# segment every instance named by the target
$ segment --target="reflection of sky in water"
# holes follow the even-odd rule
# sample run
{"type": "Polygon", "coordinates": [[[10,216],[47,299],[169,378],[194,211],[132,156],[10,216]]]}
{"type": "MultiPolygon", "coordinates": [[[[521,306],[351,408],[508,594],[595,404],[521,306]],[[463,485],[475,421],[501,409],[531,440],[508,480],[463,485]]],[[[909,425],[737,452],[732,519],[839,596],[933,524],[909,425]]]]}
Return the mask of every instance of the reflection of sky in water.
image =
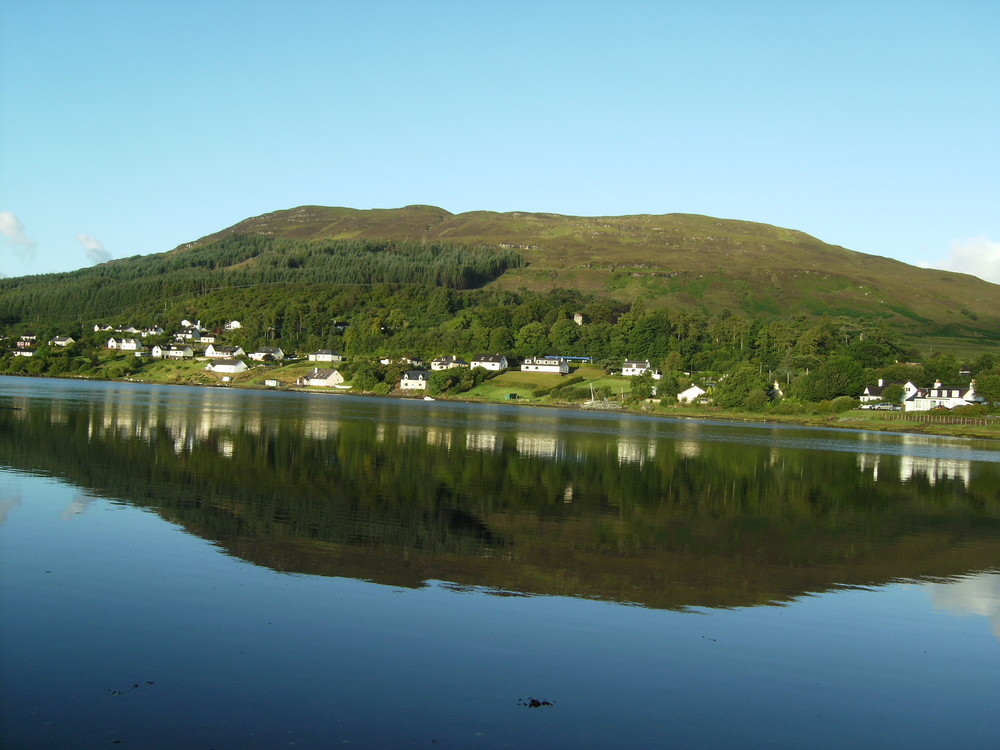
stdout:
{"type": "MultiPolygon", "coordinates": [[[[987,616],[1000,637],[1000,573],[984,573],[942,582],[831,590],[773,606],[671,611],[563,596],[498,596],[498,590],[428,579],[423,588],[391,587],[354,579],[278,573],[232,556],[151,512],[93,497],[52,478],[0,471],[0,510],[9,514],[0,532],[3,650],[2,700],[24,745],[43,747],[105,747],[117,741],[136,747],[416,746],[469,747],[806,747],[817,750],[851,747],[989,747],[993,737],[982,715],[994,705],[989,686],[996,684],[996,641],[978,619],[987,616]],[[517,702],[529,698],[553,700],[554,706],[534,711],[517,702]]],[[[657,439],[673,437],[677,451],[696,450],[704,429],[696,425],[632,431],[629,419],[586,420],[622,435],[619,461],[640,461],[657,439]]],[[[561,454],[566,421],[537,418],[519,426],[524,451],[561,454]]],[[[467,442],[495,446],[495,432],[468,432],[467,442]]],[[[449,441],[448,432],[427,431],[428,440],[449,441]]],[[[565,485],[561,500],[573,501],[574,487],[565,485]]],[[[414,433],[392,427],[390,432],[410,440],[414,433]]]]}
{"type": "Polygon", "coordinates": [[[986,617],[990,620],[993,634],[1000,640],[1000,573],[983,573],[945,582],[936,582],[924,584],[931,596],[935,609],[959,616],[973,615],[986,617]]]}

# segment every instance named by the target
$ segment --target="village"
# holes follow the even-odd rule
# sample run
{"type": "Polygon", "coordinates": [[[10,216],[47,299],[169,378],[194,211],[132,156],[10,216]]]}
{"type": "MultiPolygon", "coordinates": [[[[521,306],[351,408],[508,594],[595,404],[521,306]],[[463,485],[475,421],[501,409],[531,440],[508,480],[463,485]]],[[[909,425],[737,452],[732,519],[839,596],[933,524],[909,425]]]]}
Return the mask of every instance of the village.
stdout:
{"type": "MultiPolygon", "coordinates": [[[[243,326],[239,320],[230,320],[214,331],[202,325],[201,321],[184,319],[172,334],[158,325],[148,326],[94,324],[93,335],[109,334],[107,340],[99,339],[107,353],[129,355],[142,360],[204,362],[204,372],[220,384],[234,384],[254,368],[267,368],[267,374],[285,364],[307,362],[314,366],[306,372],[296,372],[294,378],[283,377],[281,372],[262,379],[264,388],[286,388],[359,390],[344,375],[345,355],[326,348],[302,354],[284,351],[280,346],[261,346],[247,350],[239,344],[225,342],[228,334],[240,333],[243,326]]],[[[513,372],[567,376],[582,366],[593,365],[591,357],[542,354],[519,359],[503,353],[482,353],[465,360],[453,354],[442,355],[427,362],[417,357],[381,357],[371,363],[397,369],[399,378],[381,389],[382,396],[394,391],[399,395],[429,393],[434,372],[480,369],[487,379],[501,373],[513,372]]],[[[853,396],[862,410],[917,412],[941,411],[983,404],[987,400],[976,392],[975,380],[970,377],[965,383],[942,383],[939,379],[926,388],[909,381],[890,381],[880,378],[853,396]]],[[[679,405],[711,405],[716,387],[728,376],[684,372],[686,386],[668,394],[657,387],[664,375],[646,359],[626,359],[608,374],[628,379],[642,378],[649,382],[645,400],[667,399],[679,405]]],[[[20,334],[10,348],[12,356],[30,358],[36,354],[41,339],[35,334],[20,334]]],[[[55,335],[46,342],[50,348],[66,348],[78,343],[72,336],[55,335]]],[[[781,382],[774,380],[767,395],[773,402],[785,396],[781,382]]],[[[503,397],[511,401],[525,396],[514,387],[503,397]]],[[[590,402],[596,405],[592,392],[590,402]]]]}

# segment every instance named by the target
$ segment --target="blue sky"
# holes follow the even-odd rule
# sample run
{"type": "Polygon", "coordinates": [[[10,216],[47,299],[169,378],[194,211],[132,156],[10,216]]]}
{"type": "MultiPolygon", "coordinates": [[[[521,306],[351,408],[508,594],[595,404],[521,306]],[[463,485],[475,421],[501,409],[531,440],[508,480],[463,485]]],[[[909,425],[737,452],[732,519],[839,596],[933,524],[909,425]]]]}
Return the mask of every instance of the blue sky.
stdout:
{"type": "Polygon", "coordinates": [[[455,213],[479,209],[593,215],[686,212],[769,223],[801,230],[849,249],[965,272],[1000,281],[1000,3],[990,0],[827,2],[420,2],[212,2],[105,0],[3,0],[0,11],[0,273],[13,276],[79,268],[104,259],[163,251],[261,213],[306,204],[376,208],[432,203],[455,213]]]}

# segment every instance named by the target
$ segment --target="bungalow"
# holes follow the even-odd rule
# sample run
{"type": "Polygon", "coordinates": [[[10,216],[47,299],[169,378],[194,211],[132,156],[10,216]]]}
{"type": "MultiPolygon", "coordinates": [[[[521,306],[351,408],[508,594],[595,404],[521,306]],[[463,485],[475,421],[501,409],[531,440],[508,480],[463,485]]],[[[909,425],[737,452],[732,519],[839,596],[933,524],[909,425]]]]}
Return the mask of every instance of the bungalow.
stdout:
{"type": "Polygon", "coordinates": [[[541,372],[559,374],[568,374],[569,370],[569,365],[563,358],[543,357],[529,357],[524,360],[520,368],[522,372],[541,372]]]}
{"type": "Polygon", "coordinates": [[[205,356],[211,358],[232,358],[245,356],[245,352],[240,346],[218,345],[213,343],[208,346],[205,351],[205,356]]]}
{"type": "Polygon", "coordinates": [[[309,354],[308,361],[339,363],[343,361],[343,356],[340,354],[332,350],[319,350],[319,351],[309,354]]]}
{"type": "Polygon", "coordinates": [[[226,358],[224,359],[217,359],[207,364],[206,369],[213,372],[220,373],[236,374],[247,371],[247,365],[243,360],[234,358],[226,358]]]}
{"type": "Polygon", "coordinates": [[[16,345],[19,348],[33,348],[37,342],[37,335],[31,334],[20,335],[16,345]]]}
{"type": "Polygon", "coordinates": [[[119,337],[113,337],[108,340],[107,348],[122,351],[141,351],[145,348],[140,339],[119,337]]]}
{"type": "Polygon", "coordinates": [[[305,386],[328,387],[333,387],[341,384],[345,381],[343,376],[337,369],[327,369],[315,368],[312,372],[297,379],[297,385],[305,386]]]}
{"type": "Polygon", "coordinates": [[[440,371],[458,367],[468,367],[469,363],[452,355],[449,355],[432,360],[430,364],[432,371],[440,371]]]}
{"type": "Polygon", "coordinates": [[[470,364],[471,368],[480,367],[487,370],[498,371],[508,368],[508,360],[504,355],[498,354],[480,354],[475,356],[470,364]]]}
{"type": "Polygon", "coordinates": [[[415,366],[419,366],[423,364],[423,362],[420,358],[402,357],[394,358],[388,357],[384,357],[379,360],[381,365],[402,364],[406,364],[415,366]]]}
{"type": "Polygon", "coordinates": [[[285,355],[283,351],[278,347],[263,347],[251,353],[248,356],[255,361],[279,361],[284,359],[285,355]]]}
{"type": "Polygon", "coordinates": [[[408,389],[425,390],[427,389],[431,373],[425,370],[406,370],[403,375],[399,387],[402,389],[408,389]]]}
{"type": "Polygon", "coordinates": [[[676,395],[678,403],[693,403],[701,399],[708,392],[697,385],[694,385],[677,394],[676,395]]]}
{"type": "Polygon", "coordinates": [[[164,329],[157,325],[145,328],[141,332],[141,337],[152,336],[158,336],[164,334],[164,329]]]}
{"type": "Polygon", "coordinates": [[[216,342],[217,338],[215,334],[205,331],[201,331],[199,338],[199,342],[203,344],[211,344],[216,342]]]}
{"type": "Polygon", "coordinates": [[[237,320],[233,320],[224,324],[224,329],[228,331],[235,330],[242,328],[241,322],[237,320]]]}
{"type": "Polygon", "coordinates": [[[18,348],[13,351],[13,356],[18,357],[33,357],[35,354],[35,350],[30,348],[18,348]]]}
{"type": "Polygon", "coordinates": [[[65,347],[75,343],[75,339],[71,337],[67,336],[56,336],[49,341],[49,345],[56,346],[65,347]]]}
{"type": "Polygon", "coordinates": [[[883,379],[879,378],[876,386],[866,386],[860,397],[861,403],[879,402],[884,400],[883,397],[884,390],[888,387],[894,385],[898,385],[903,387],[904,391],[903,399],[909,399],[916,395],[918,389],[916,385],[909,381],[905,382],[890,382],[883,379]]]}
{"type": "Polygon", "coordinates": [[[933,387],[920,391],[912,397],[905,399],[903,405],[905,411],[924,411],[939,407],[944,407],[949,409],[983,402],[981,398],[974,393],[974,381],[967,386],[951,385],[942,385],[941,381],[936,381],[933,387]]]}
{"type": "Polygon", "coordinates": [[[180,341],[190,341],[200,339],[201,332],[200,328],[186,327],[174,333],[174,339],[180,341]]]}
{"type": "Polygon", "coordinates": [[[169,345],[165,346],[155,345],[152,349],[152,358],[178,359],[185,359],[193,357],[193,350],[188,344],[179,345],[169,345]]]}
{"type": "Polygon", "coordinates": [[[641,375],[651,368],[651,363],[647,360],[625,360],[622,369],[622,376],[637,376],[641,375]]]}

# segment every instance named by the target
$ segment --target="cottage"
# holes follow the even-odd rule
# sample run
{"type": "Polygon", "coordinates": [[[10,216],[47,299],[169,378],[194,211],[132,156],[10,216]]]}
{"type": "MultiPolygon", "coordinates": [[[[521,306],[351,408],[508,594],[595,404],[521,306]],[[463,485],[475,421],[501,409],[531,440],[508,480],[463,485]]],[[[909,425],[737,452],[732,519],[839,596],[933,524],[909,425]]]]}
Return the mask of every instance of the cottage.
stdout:
{"type": "Polygon", "coordinates": [[[245,351],[239,346],[221,345],[212,343],[205,349],[205,356],[211,358],[232,358],[245,356],[245,351]]]}
{"type": "Polygon", "coordinates": [[[263,347],[251,353],[248,356],[255,361],[280,361],[284,359],[285,355],[283,351],[278,347],[263,347]]]}
{"type": "Polygon", "coordinates": [[[893,385],[898,385],[903,387],[904,392],[903,399],[909,399],[916,395],[919,388],[911,382],[890,382],[883,379],[879,378],[876,385],[872,386],[866,386],[860,397],[861,404],[884,401],[883,394],[886,388],[893,385]]]}
{"type": "Polygon", "coordinates": [[[559,374],[568,374],[569,370],[568,362],[562,358],[546,357],[529,357],[524,360],[520,368],[522,372],[541,372],[559,374]]]}
{"type": "Polygon", "coordinates": [[[694,385],[677,394],[676,395],[678,403],[693,403],[702,399],[708,391],[696,385],[694,385]]]}
{"type": "Polygon", "coordinates": [[[480,354],[475,356],[470,364],[471,368],[481,367],[481,368],[492,371],[499,371],[508,368],[508,360],[504,355],[498,354],[480,354]]]}
{"type": "Polygon", "coordinates": [[[50,345],[55,346],[65,347],[75,343],[75,339],[71,337],[67,336],[56,336],[48,342],[50,345]]]}
{"type": "Polygon", "coordinates": [[[191,341],[200,339],[201,331],[199,328],[189,327],[185,327],[174,333],[174,339],[178,341],[191,341]]]}
{"type": "Polygon", "coordinates": [[[319,351],[309,354],[308,361],[339,363],[343,361],[343,356],[340,354],[332,350],[319,350],[319,351]]]}
{"type": "Polygon", "coordinates": [[[343,376],[337,369],[327,369],[315,368],[312,372],[297,379],[297,385],[305,386],[324,387],[333,387],[341,384],[345,381],[343,376]]]}
{"type": "Polygon", "coordinates": [[[224,324],[224,329],[228,331],[236,330],[242,328],[241,322],[237,320],[232,320],[224,324]]]}
{"type": "Polygon", "coordinates": [[[425,370],[408,370],[403,373],[399,388],[404,389],[427,390],[428,385],[431,373],[425,370]]]}
{"type": "Polygon", "coordinates": [[[159,336],[164,333],[164,329],[157,325],[145,328],[141,332],[141,337],[152,336],[159,336]]]}
{"type": "Polygon", "coordinates": [[[143,351],[145,348],[140,339],[120,337],[113,337],[108,340],[107,348],[122,351],[143,351]]]}
{"type": "Polygon", "coordinates": [[[246,364],[243,360],[234,358],[225,358],[223,359],[217,359],[207,364],[206,369],[212,372],[234,374],[244,372],[248,369],[246,364]]]}
{"type": "Polygon", "coordinates": [[[13,356],[18,357],[33,357],[35,354],[35,349],[29,348],[18,348],[13,351],[13,356]]]}
{"type": "Polygon", "coordinates": [[[974,389],[974,381],[967,386],[953,385],[943,385],[940,381],[936,381],[930,389],[921,389],[912,397],[905,399],[903,403],[904,411],[924,411],[940,407],[951,409],[960,406],[964,406],[982,402],[982,398],[976,395],[974,389]]]}
{"type": "Polygon", "coordinates": [[[36,347],[37,341],[37,335],[31,334],[26,334],[20,336],[16,344],[17,347],[23,349],[36,347]]]}
{"type": "Polygon", "coordinates": [[[179,359],[187,359],[193,357],[193,350],[189,345],[183,344],[177,344],[164,346],[156,345],[151,349],[152,358],[179,359]]]}
{"type": "Polygon", "coordinates": [[[469,363],[452,355],[449,355],[432,360],[430,364],[432,371],[441,371],[457,367],[468,367],[469,363]]]}
{"type": "Polygon", "coordinates": [[[625,360],[623,364],[622,371],[622,376],[638,376],[643,374],[650,369],[651,365],[648,360],[625,360]]]}

